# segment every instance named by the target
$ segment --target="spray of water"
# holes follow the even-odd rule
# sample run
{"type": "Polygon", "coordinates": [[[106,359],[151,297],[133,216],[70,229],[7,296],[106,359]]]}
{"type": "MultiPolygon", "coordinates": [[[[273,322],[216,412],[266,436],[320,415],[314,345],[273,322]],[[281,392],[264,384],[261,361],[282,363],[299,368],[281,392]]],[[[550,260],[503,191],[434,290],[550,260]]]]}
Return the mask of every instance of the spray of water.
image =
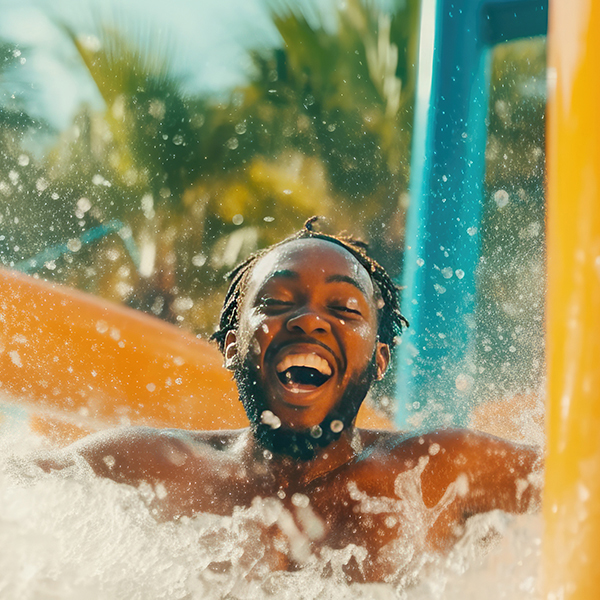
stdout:
{"type": "MultiPolygon", "coordinates": [[[[302,552],[302,542],[291,529],[285,543],[265,538],[265,531],[275,524],[284,531],[288,515],[278,498],[256,499],[250,508],[236,509],[231,517],[202,514],[172,522],[157,522],[149,507],[154,492],[148,485],[135,488],[95,477],[84,460],[60,472],[45,473],[30,460],[31,454],[47,449],[45,441],[27,432],[25,427],[0,427],[0,597],[7,599],[160,599],[347,599],[465,600],[480,598],[483,589],[487,599],[535,599],[539,558],[541,519],[537,516],[512,517],[496,511],[469,520],[464,536],[448,556],[441,557],[416,552],[423,533],[416,528],[404,540],[385,549],[398,566],[398,573],[385,584],[348,584],[342,568],[352,557],[360,563],[366,550],[352,544],[341,550],[327,550],[318,558],[308,553],[299,572],[284,572],[271,569],[267,557],[270,546],[279,544],[295,553],[302,552]]],[[[398,509],[405,519],[433,521],[454,492],[451,488],[436,508],[425,508],[419,493],[421,464],[396,482],[398,509]]],[[[379,510],[382,499],[362,495],[359,500],[364,514],[379,510]]]]}

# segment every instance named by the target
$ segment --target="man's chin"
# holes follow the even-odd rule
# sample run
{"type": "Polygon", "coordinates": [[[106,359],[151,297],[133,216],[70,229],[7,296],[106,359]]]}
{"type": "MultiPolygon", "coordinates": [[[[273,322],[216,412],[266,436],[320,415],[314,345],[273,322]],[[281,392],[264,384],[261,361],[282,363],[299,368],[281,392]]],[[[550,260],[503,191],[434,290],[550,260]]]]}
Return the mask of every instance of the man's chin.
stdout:
{"type": "Polygon", "coordinates": [[[339,439],[343,432],[352,426],[361,405],[376,375],[376,366],[373,358],[365,370],[355,382],[351,382],[335,408],[316,426],[296,430],[290,429],[288,423],[283,423],[279,417],[269,410],[265,388],[260,384],[254,367],[246,361],[234,372],[239,394],[257,441],[267,450],[274,454],[287,456],[295,459],[306,460],[312,459],[320,449],[339,439]]]}

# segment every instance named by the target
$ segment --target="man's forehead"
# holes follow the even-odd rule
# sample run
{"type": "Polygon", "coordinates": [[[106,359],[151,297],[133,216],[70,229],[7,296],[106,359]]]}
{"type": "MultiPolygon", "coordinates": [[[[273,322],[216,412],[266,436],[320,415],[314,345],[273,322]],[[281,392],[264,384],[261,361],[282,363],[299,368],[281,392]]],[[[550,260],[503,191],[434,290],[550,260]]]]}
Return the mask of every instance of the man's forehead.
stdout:
{"type": "Polygon", "coordinates": [[[304,238],[287,242],[273,248],[258,260],[252,270],[249,282],[249,287],[255,289],[271,279],[279,277],[286,278],[293,278],[295,273],[303,269],[308,269],[316,274],[320,271],[327,274],[334,281],[349,281],[370,298],[373,294],[373,285],[370,275],[361,263],[348,251],[340,245],[326,240],[313,238],[304,238]]]}

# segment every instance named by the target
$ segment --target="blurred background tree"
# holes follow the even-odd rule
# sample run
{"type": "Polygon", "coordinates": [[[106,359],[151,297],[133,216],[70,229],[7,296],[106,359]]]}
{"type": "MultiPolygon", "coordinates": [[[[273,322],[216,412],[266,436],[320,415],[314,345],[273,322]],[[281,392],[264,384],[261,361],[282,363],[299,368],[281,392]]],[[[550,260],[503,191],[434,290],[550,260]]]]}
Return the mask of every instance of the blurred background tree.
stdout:
{"type": "MultiPolygon", "coordinates": [[[[156,26],[97,18],[91,30],[82,30],[59,19],[57,27],[70,42],[102,100],[102,106],[81,105],[69,127],[57,132],[27,115],[19,93],[4,93],[0,106],[0,258],[2,263],[142,309],[205,336],[214,329],[226,284],[222,276],[249,253],[297,230],[313,213],[327,217],[325,229],[336,232],[345,229],[370,241],[377,259],[397,277],[401,266],[408,184],[420,0],[375,1],[349,0],[326,13],[314,4],[281,0],[271,2],[270,15],[281,41],[272,48],[257,45],[247,51],[251,66],[244,82],[228,93],[190,93],[174,67],[173,37],[161,37],[156,26]],[[59,248],[54,255],[42,254],[50,248],[59,248]],[[41,255],[40,265],[30,261],[41,255]]],[[[479,291],[477,354],[481,396],[496,396],[540,382],[543,362],[544,176],[545,40],[527,40],[496,47],[493,58],[487,159],[485,219],[479,291]]],[[[27,51],[5,42],[0,45],[0,89],[10,89],[27,51]]]]}
{"type": "Polygon", "coordinates": [[[282,40],[281,48],[250,50],[253,68],[246,82],[225,99],[185,95],[181,80],[173,74],[169,45],[156,45],[154,31],[137,28],[135,37],[113,24],[99,23],[94,35],[85,37],[63,23],[61,29],[72,42],[104,102],[103,111],[82,106],[73,123],[37,165],[43,181],[35,202],[37,213],[46,212],[57,222],[45,228],[53,232],[2,256],[7,264],[33,256],[46,245],[69,239],[76,251],[46,263],[40,274],[185,324],[193,331],[210,333],[223,291],[223,274],[250,252],[298,229],[304,220],[316,213],[327,217],[331,230],[347,229],[371,241],[380,260],[398,274],[407,184],[414,84],[418,2],[411,0],[388,12],[376,3],[351,0],[335,12],[336,25],[327,25],[324,15],[281,3],[272,7],[272,18],[282,40]],[[140,252],[137,265],[116,235],[85,247],[76,241],[82,232],[114,220],[122,222],[126,237],[130,230],[140,252]]]}

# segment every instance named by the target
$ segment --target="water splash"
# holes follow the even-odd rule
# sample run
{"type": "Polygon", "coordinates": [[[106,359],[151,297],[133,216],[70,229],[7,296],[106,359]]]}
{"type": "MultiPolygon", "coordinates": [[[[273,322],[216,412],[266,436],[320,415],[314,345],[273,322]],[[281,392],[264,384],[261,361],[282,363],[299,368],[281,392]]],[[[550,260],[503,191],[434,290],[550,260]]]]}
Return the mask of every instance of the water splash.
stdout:
{"type": "MultiPolygon", "coordinates": [[[[411,544],[395,544],[386,549],[398,564],[398,553],[405,553],[404,565],[390,582],[379,584],[347,584],[344,567],[352,558],[360,564],[366,555],[365,549],[352,544],[341,550],[324,550],[319,559],[310,552],[307,532],[300,533],[279,498],[258,499],[247,509],[236,509],[230,518],[204,514],[160,524],[152,515],[146,491],[95,477],[84,460],[63,471],[47,474],[24,457],[44,449],[45,441],[24,431],[0,430],[0,598],[24,600],[55,597],[65,599],[205,599],[340,599],[465,600],[480,598],[484,588],[488,599],[535,599],[541,518],[533,516],[514,518],[498,512],[471,519],[461,540],[447,558],[416,552],[424,533],[418,528],[410,531],[411,544]],[[295,556],[304,567],[295,573],[272,570],[272,549],[295,556]],[[285,535],[272,535],[276,528],[285,535]]],[[[420,518],[432,523],[458,490],[450,488],[437,507],[429,508],[414,499],[420,497],[420,474],[427,458],[412,471],[397,478],[394,498],[387,500],[400,506],[405,523],[416,523],[420,518]]],[[[391,507],[377,505],[387,499],[369,497],[357,489],[364,514],[391,507]]],[[[299,510],[311,511],[298,497],[299,510]]]]}

